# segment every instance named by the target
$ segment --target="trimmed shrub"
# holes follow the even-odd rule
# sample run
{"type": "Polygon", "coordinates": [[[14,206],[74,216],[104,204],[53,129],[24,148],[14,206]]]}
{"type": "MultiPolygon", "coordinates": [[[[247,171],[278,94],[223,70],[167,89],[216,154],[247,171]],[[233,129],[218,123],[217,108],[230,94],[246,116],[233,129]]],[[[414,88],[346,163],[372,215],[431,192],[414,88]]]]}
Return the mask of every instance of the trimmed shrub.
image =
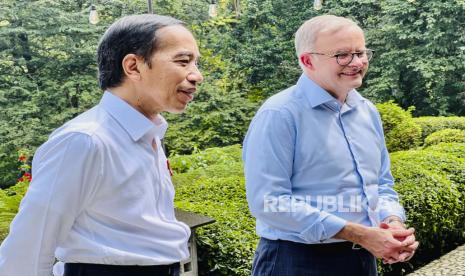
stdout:
{"type": "Polygon", "coordinates": [[[375,105],[380,113],[383,124],[383,127],[386,140],[386,145],[389,151],[393,152],[401,150],[405,150],[417,147],[420,143],[421,132],[421,128],[414,122],[411,114],[415,107],[411,107],[406,111],[392,101],[375,105]]]}
{"type": "MultiPolygon", "coordinates": [[[[251,262],[258,238],[255,234],[253,217],[249,213],[245,196],[242,168],[240,161],[240,146],[235,146],[222,149],[212,149],[189,156],[175,156],[172,161],[176,170],[187,172],[175,174],[174,179],[177,188],[176,207],[200,213],[215,218],[217,223],[198,230],[198,238],[201,275],[250,275],[251,262]],[[182,169],[176,168],[180,164],[182,169]],[[190,164],[191,168],[185,165],[190,164]]],[[[460,157],[465,156],[465,144],[458,143],[450,144],[441,143],[424,149],[397,152],[392,154],[392,169],[396,182],[395,188],[408,215],[407,223],[416,228],[416,235],[421,245],[415,257],[410,262],[391,265],[381,265],[381,272],[385,275],[401,275],[434,259],[465,241],[465,219],[463,215],[465,211],[465,160],[460,157]]]]}
{"type": "Polygon", "coordinates": [[[419,125],[422,131],[422,142],[429,135],[437,131],[444,129],[458,129],[465,130],[465,117],[456,117],[458,116],[443,117],[442,116],[438,117],[426,116],[424,117],[413,118],[414,122],[419,125]]]}
{"type": "MultiPolygon", "coordinates": [[[[249,275],[254,253],[258,239],[255,233],[255,221],[249,211],[246,199],[240,145],[221,148],[213,148],[187,156],[175,156],[170,159],[175,173],[173,179],[176,189],[175,206],[181,209],[198,213],[214,218],[216,223],[197,229],[198,239],[199,275],[249,275]]],[[[380,266],[382,275],[401,275],[434,259],[465,241],[465,147],[465,143],[442,143],[421,149],[395,152],[391,155],[392,163],[392,171],[396,181],[395,188],[406,211],[408,218],[407,223],[416,228],[416,238],[422,243],[414,258],[408,263],[380,266]]],[[[0,190],[0,219],[1,224],[0,233],[6,234],[9,222],[16,212],[22,195],[27,187],[19,184],[7,190],[0,190]]]]}
{"type": "Polygon", "coordinates": [[[454,156],[462,158],[465,158],[465,143],[459,143],[456,142],[452,143],[442,143],[435,145],[430,146],[425,149],[427,149],[433,151],[441,152],[453,155],[454,156]]]}
{"type": "Polygon", "coordinates": [[[399,194],[400,200],[406,211],[408,217],[407,224],[413,226],[416,230],[415,235],[421,244],[414,258],[408,263],[400,263],[383,268],[386,275],[403,275],[402,271],[410,271],[412,267],[418,267],[427,263],[465,242],[465,207],[464,203],[465,197],[465,159],[461,158],[465,152],[465,144],[442,144],[422,150],[415,150],[396,152],[391,155],[392,165],[392,172],[396,180],[395,189],[399,194]]]}
{"type": "Polygon", "coordinates": [[[175,206],[181,209],[198,213],[214,218],[217,222],[196,230],[197,236],[200,275],[249,275],[253,256],[258,239],[255,233],[255,221],[249,212],[245,194],[245,188],[241,158],[241,150],[240,145],[221,148],[213,148],[188,156],[177,156],[170,158],[174,171],[186,173],[176,173],[173,177],[173,181],[176,187],[176,193],[175,206]]]}
{"type": "Polygon", "coordinates": [[[424,142],[424,145],[427,146],[435,145],[441,143],[453,143],[451,142],[465,143],[465,130],[455,129],[445,129],[434,132],[427,136],[424,142]]]}
{"type": "Polygon", "coordinates": [[[241,146],[239,145],[230,146],[221,148],[211,148],[201,151],[197,151],[191,155],[175,155],[170,157],[170,162],[174,171],[177,173],[184,173],[184,172],[196,170],[200,168],[209,168],[207,167],[214,164],[217,165],[223,164],[226,165],[237,162],[241,162],[241,146]]]}

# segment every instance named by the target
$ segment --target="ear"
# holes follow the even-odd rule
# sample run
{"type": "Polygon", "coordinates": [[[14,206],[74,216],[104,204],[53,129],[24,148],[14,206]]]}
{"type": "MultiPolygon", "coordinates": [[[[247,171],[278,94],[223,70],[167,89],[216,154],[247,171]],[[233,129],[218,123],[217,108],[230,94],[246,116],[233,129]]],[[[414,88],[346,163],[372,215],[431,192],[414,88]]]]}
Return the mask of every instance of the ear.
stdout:
{"type": "Polygon", "coordinates": [[[300,55],[299,58],[300,63],[306,68],[312,70],[314,70],[313,59],[312,55],[309,53],[304,53],[300,55]]]}
{"type": "Polygon", "coordinates": [[[141,79],[140,68],[145,64],[142,58],[134,54],[128,54],[123,58],[122,63],[122,67],[126,77],[127,78],[131,80],[136,80],[136,81],[141,79]]]}

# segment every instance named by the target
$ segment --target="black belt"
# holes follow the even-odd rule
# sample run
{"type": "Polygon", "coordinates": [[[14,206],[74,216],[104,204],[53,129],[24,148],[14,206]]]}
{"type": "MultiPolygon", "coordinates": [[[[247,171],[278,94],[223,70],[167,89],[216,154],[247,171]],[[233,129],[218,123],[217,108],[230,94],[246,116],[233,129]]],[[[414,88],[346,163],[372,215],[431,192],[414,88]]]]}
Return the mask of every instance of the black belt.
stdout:
{"type": "Polygon", "coordinates": [[[105,275],[118,276],[143,276],[147,275],[154,276],[152,275],[163,276],[172,276],[179,275],[180,264],[176,263],[168,265],[151,265],[147,266],[127,265],[112,265],[102,264],[80,263],[65,263],[65,271],[63,276],[101,276],[105,275]]]}
{"type": "MultiPolygon", "coordinates": [[[[278,240],[279,243],[288,244],[289,244],[295,247],[305,248],[311,250],[318,251],[324,253],[333,253],[354,250],[361,250],[365,251],[367,249],[365,249],[359,245],[348,241],[344,242],[325,243],[311,244],[298,243],[296,242],[284,240],[278,240]]],[[[266,238],[261,238],[264,239],[266,238]]]]}

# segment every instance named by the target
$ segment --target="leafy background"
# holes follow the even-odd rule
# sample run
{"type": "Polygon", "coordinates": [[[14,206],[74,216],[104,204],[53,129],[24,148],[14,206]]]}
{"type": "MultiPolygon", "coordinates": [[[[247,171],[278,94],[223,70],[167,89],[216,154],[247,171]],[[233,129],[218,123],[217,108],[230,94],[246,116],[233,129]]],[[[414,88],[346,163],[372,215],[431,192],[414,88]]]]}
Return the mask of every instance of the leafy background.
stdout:
{"type": "MultiPolygon", "coordinates": [[[[368,47],[375,49],[375,56],[361,93],[375,102],[393,101],[404,108],[414,106],[413,116],[465,115],[465,58],[465,0],[428,1],[424,0],[357,0],[324,1],[323,10],[314,11],[310,0],[241,0],[239,15],[233,0],[218,0],[219,16],[213,19],[208,18],[208,4],[206,0],[154,0],[154,12],[175,16],[187,22],[199,41],[202,57],[201,64],[205,79],[196,99],[182,116],[165,115],[172,125],[165,138],[169,153],[190,153],[195,150],[240,143],[253,114],[264,99],[295,82],[300,73],[294,51],[293,34],[303,21],[315,15],[329,13],[354,18],[366,31],[368,47]]],[[[1,0],[0,11],[0,142],[0,187],[5,188],[14,184],[18,176],[16,156],[18,149],[26,148],[33,152],[37,146],[44,142],[53,129],[95,104],[101,96],[96,80],[97,71],[95,53],[99,38],[112,22],[123,15],[145,13],[146,1],[138,0],[91,1],[97,6],[101,21],[96,26],[88,23],[90,1],[78,0],[1,0]]]]}
{"type": "MultiPolygon", "coordinates": [[[[426,0],[326,0],[321,11],[314,11],[310,0],[241,0],[240,13],[234,0],[218,0],[219,17],[208,18],[208,0],[153,0],[155,13],[171,15],[185,21],[196,36],[202,53],[201,68],[205,79],[195,100],[183,115],[164,114],[171,125],[164,141],[177,172],[174,178],[177,190],[176,205],[181,208],[203,213],[216,219],[217,223],[199,230],[200,266],[203,275],[248,275],[257,237],[254,233],[254,222],[249,213],[245,199],[239,144],[255,111],[266,98],[295,83],[300,73],[294,51],[293,34],[303,21],[316,15],[329,13],[353,18],[366,32],[367,47],[376,50],[366,79],[359,91],[366,97],[379,104],[397,182],[396,187],[409,211],[409,222],[421,231],[422,249],[410,264],[381,268],[386,275],[399,275],[421,265],[464,242],[464,163],[463,134],[465,109],[465,0],[430,1],[426,0]]],[[[124,15],[145,13],[146,0],[0,0],[0,189],[0,240],[5,236],[8,226],[27,187],[23,160],[18,160],[18,152],[31,156],[37,147],[45,141],[52,130],[97,103],[102,93],[97,86],[97,71],[95,53],[99,38],[113,21],[124,15]],[[97,5],[101,21],[96,26],[87,23],[90,3],[97,5]]]]}

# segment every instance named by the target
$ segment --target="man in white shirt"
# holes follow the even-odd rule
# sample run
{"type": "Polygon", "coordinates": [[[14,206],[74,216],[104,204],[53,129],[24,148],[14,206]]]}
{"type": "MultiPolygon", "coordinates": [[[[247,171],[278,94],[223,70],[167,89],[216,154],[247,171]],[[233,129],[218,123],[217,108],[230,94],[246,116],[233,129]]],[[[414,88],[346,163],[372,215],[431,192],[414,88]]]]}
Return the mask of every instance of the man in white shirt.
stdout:
{"type": "Polygon", "coordinates": [[[175,219],[173,203],[174,192],[166,157],[160,143],[168,125],[159,112],[166,111],[176,113],[182,112],[193,98],[197,84],[203,80],[197,66],[199,52],[195,39],[183,22],[170,17],[155,15],[136,15],[122,18],[110,26],[101,39],[98,49],[99,85],[105,92],[99,104],[54,131],[46,142],[37,150],[32,163],[33,180],[16,216],[10,227],[10,233],[0,247],[0,276],[51,276],[55,257],[64,263],[64,276],[106,276],[179,275],[179,261],[188,258],[187,241],[190,235],[189,227],[175,219]]]}

